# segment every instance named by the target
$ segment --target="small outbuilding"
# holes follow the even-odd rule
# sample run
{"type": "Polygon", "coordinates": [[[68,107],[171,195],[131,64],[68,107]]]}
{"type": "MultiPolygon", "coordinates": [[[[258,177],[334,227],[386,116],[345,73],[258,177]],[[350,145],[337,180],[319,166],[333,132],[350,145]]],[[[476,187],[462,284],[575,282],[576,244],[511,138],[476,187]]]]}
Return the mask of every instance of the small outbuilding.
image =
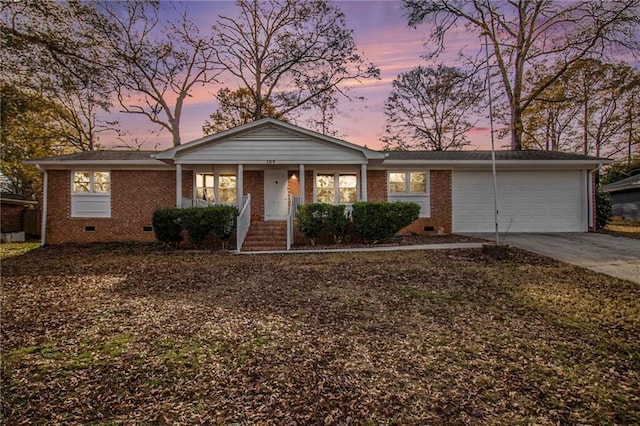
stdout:
{"type": "Polygon", "coordinates": [[[610,194],[613,214],[623,219],[630,220],[640,221],[640,174],[638,174],[607,185],[601,189],[610,194]]]}
{"type": "Polygon", "coordinates": [[[4,242],[21,242],[25,240],[24,217],[24,212],[32,206],[37,205],[36,201],[30,200],[23,196],[4,192],[0,194],[0,220],[1,240],[4,242]]]}

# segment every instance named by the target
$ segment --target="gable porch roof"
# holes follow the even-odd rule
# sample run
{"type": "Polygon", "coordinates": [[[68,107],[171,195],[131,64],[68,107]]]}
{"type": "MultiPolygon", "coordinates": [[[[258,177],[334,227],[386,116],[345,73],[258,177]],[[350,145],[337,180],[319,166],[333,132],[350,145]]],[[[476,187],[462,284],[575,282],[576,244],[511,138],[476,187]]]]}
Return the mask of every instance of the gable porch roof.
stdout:
{"type": "Polygon", "coordinates": [[[196,151],[205,157],[215,158],[220,162],[225,163],[263,164],[271,157],[276,158],[280,164],[288,161],[292,163],[300,162],[307,163],[329,163],[333,159],[340,163],[339,157],[346,157],[345,161],[356,159],[360,163],[366,163],[372,159],[384,159],[384,153],[374,150],[272,118],[263,119],[243,125],[212,135],[207,136],[155,154],[153,158],[164,161],[187,164],[197,162],[196,151]],[[242,145],[247,151],[236,150],[238,160],[228,157],[229,148],[224,145],[232,142],[237,147],[242,145]],[[306,154],[298,161],[294,156],[293,148],[299,147],[298,156],[305,150],[306,154]],[[313,146],[319,146],[328,154],[326,158],[313,146]],[[317,156],[317,161],[312,157],[317,156]]]}

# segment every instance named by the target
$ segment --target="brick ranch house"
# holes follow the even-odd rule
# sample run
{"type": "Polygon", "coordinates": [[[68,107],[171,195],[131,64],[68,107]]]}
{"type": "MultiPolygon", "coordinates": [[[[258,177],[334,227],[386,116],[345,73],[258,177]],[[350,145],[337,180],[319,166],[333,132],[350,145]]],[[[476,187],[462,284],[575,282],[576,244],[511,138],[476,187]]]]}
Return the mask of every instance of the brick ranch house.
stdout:
{"type": "MultiPolygon", "coordinates": [[[[420,234],[441,234],[471,232],[490,232],[494,231],[492,160],[490,151],[435,152],[429,151],[379,152],[270,118],[266,118],[160,152],[138,151],[92,151],[32,160],[44,173],[42,243],[55,244],[74,242],[153,241],[152,214],[156,209],[225,203],[237,205],[242,212],[238,219],[240,247],[249,229],[261,223],[292,221],[290,213],[298,203],[324,202],[349,205],[357,201],[411,201],[421,205],[420,218],[402,231],[420,234]]],[[[573,154],[543,151],[496,151],[499,232],[586,232],[594,227],[594,189],[592,172],[608,160],[573,154]]]]}

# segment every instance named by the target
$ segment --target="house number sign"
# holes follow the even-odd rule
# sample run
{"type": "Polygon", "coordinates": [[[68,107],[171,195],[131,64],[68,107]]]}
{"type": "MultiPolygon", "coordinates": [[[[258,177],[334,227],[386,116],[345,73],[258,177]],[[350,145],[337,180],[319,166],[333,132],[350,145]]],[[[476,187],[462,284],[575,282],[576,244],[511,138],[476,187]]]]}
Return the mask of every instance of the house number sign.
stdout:
{"type": "Polygon", "coordinates": [[[276,160],[266,160],[266,164],[275,164],[276,162],[276,160]]]}

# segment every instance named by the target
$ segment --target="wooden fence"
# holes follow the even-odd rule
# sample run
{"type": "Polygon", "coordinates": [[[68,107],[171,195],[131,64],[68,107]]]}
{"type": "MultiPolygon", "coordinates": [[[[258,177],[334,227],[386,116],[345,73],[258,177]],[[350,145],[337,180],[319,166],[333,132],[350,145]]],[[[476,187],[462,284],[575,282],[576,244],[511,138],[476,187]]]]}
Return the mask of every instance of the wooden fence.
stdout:
{"type": "Polygon", "coordinates": [[[23,212],[23,228],[24,232],[28,235],[40,237],[41,233],[41,221],[42,219],[41,210],[37,209],[25,209],[23,212]]]}

